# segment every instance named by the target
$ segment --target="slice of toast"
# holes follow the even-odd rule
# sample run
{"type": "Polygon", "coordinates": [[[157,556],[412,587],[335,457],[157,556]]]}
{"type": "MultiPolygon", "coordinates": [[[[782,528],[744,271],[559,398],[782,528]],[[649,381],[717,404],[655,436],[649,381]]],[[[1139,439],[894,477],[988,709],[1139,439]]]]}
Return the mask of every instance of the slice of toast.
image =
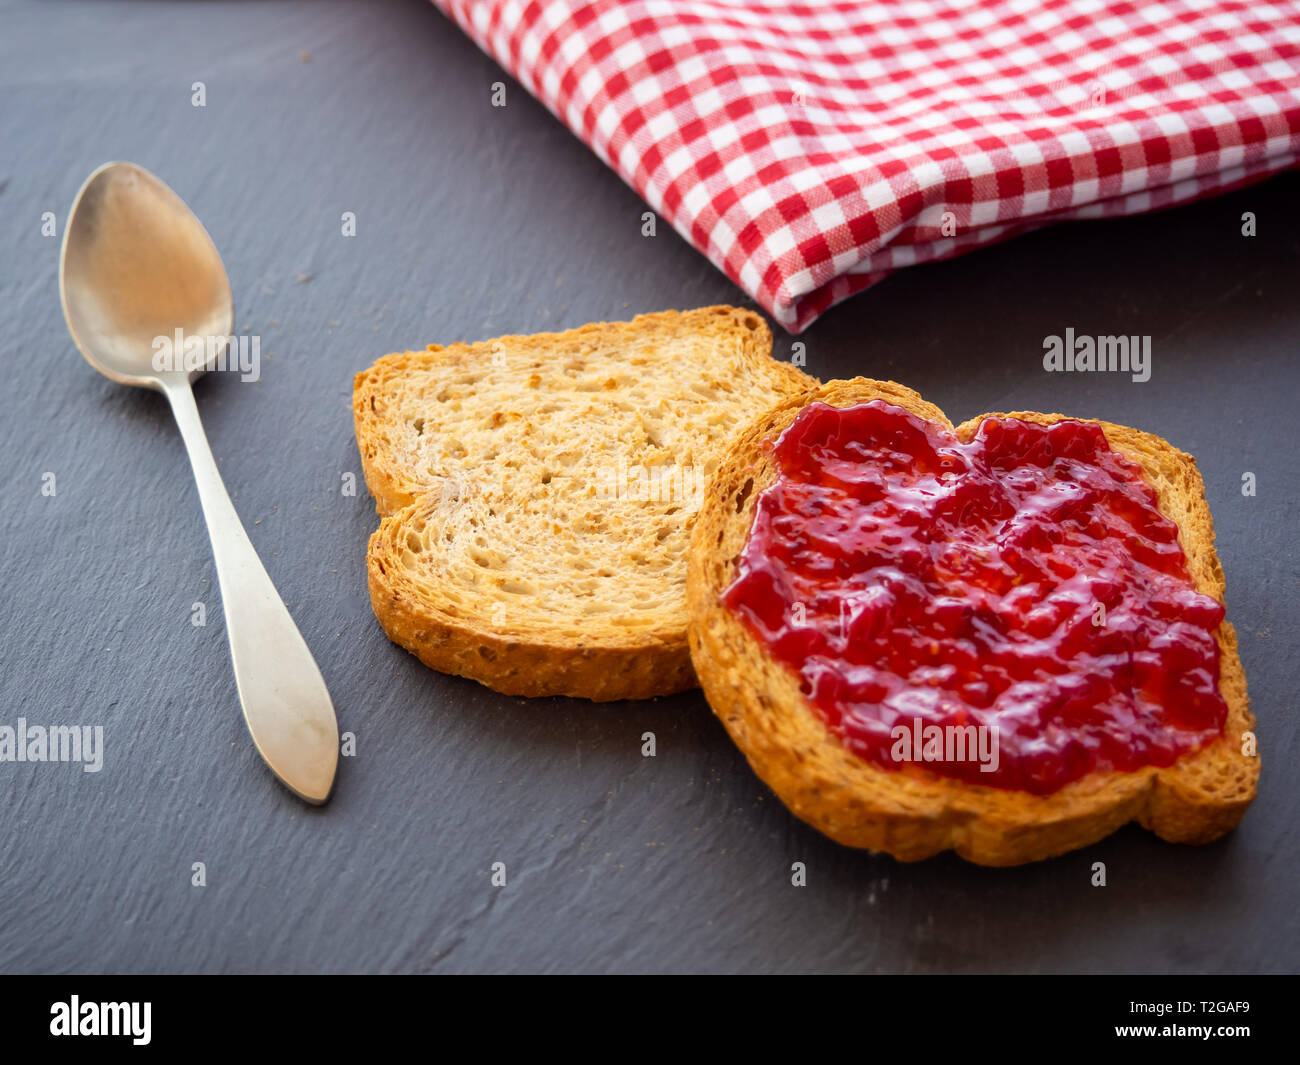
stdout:
{"type": "MultiPolygon", "coordinates": [[[[1254,727],[1234,630],[1226,621],[1219,626],[1220,691],[1229,709],[1222,736],[1165,768],[1095,772],[1046,795],[969,784],[915,767],[882,768],[847,751],[804,697],[795,671],[767,655],[764,646],[718,596],[732,581],[761,494],[779,475],[763,442],[775,440],[811,401],[845,408],[879,398],[952,430],[943,412],[903,385],[860,378],[829,383],[778,404],[740,434],[711,482],[693,535],[688,577],[691,649],[694,665],[708,701],[754,769],[793,813],[842,844],[888,853],[903,861],[919,860],[949,848],[978,864],[1001,866],[1039,860],[1095,842],[1133,819],[1169,842],[1206,843],[1233,829],[1255,795],[1260,758],[1243,753],[1243,736],[1254,727]]],[[[1211,517],[1195,460],[1156,436],[1097,421],[1112,448],[1137,463],[1158,495],[1160,511],[1177,524],[1190,575],[1198,591],[1223,602],[1224,578],[1215,550],[1211,517]]],[[[1049,424],[1065,416],[1021,412],[983,417],[1009,417],[1049,424]]],[[[982,417],[955,428],[960,440],[971,440],[982,417]]]]}
{"type": "Polygon", "coordinates": [[[771,359],[771,333],[757,314],[721,306],[640,316],[629,323],[600,323],[561,333],[517,336],[385,356],[354,379],[354,421],[365,477],[383,520],[369,542],[368,569],[372,607],[389,636],[434,669],[473,678],[502,693],[527,696],[568,695],[603,701],[668,694],[696,686],[686,641],[685,574],[690,528],[703,497],[703,487],[733,434],[763,409],[816,383],[799,369],[771,359]]]}

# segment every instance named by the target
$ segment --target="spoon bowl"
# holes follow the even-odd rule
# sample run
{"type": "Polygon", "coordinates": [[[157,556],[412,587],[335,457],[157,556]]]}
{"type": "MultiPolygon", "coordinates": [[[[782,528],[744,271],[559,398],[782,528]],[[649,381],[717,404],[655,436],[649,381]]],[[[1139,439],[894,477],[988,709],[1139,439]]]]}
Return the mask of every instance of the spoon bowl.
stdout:
{"type": "Polygon", "coordinates": [[[234,316],[231,288],[221,258],[207,231],[180,197],[149,171],[130,163],[112,162],[93,171],[75,200],[63,238],[60,293],[70,332],[80,352],[97,370],[121,384],[161,389],[165,379],[182,373],[191,380],[213,364],[222,347],[205,345],[203,363],[188,369],[158,369],[159,337],[173,345],[178,328],[184,337],[228,338],[233,330],[234,316]]]}

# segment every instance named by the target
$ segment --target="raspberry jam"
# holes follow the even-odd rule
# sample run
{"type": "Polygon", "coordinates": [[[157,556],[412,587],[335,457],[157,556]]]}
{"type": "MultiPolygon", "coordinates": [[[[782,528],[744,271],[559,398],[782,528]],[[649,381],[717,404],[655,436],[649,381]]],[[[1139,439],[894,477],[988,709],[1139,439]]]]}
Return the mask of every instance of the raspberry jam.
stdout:
{"type": "Polygon", "coordinates": [[[1219,692],[1219,648],[1214,634],[1225,614],[1220,602],[1194,589],[1175,524],[1160,513],[1156,495],[1137,465],[1111,449],[1099,425],[1069,420],[1046,426],[1010,418],[984,420],[971,440],[878,399],[849,409],[811,403],[770,448],[781,474],[762,494],[733,582],[721,598],[776,658],[796,671],[805,695],[848,751],[890,769],[910,761],[941,776],[1046,795],[1094,771],[1166,766],[1221,734],[1228,710],[1219,692]]]}

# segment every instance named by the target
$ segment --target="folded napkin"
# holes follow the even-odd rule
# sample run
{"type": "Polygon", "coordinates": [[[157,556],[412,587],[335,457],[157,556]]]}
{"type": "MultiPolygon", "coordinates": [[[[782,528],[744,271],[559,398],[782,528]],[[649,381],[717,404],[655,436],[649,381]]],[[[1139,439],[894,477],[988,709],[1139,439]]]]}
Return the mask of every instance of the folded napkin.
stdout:
{"type": "Polygon", "coordinates": [[[1300,153],[1300,2],[1054,0],[864,0],[802,3],[738,0],[434,0],[479,45],[575,132],[650,205],[787,329],[798,333],[830,306],[906,265],[942,259],[1052,221],[1139,213],[1223,191],[1291,165],[1300,153]]]}

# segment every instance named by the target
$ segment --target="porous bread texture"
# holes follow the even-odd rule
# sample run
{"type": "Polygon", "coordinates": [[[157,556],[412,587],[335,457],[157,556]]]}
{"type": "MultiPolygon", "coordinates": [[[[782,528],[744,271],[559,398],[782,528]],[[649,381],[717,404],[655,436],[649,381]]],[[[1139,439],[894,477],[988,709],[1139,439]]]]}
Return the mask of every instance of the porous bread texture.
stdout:
{"type": "Polygon", "coordinates": [[[387,635],[433,669],[472,678],[502,693],[525,696],[568,695],[602,701],[668,694],[696,686],[686,641],[685,574],[690,527],[726,443],[756,413],[816,382],[796,368],[770,358],[771,334],[758,314],[722,306],[639,316],[631,322],[591,324],[568,332],[518,336],[388,355],[354,378],[354,421],[366,481],[383,521],[370,540],[367,562],[372,606],[387,635]]]}
{"type": "MultiPolygon", "coordinates": [[[[1254,728],[1234,628],[1224,621],[1216,633],[1221,652],[1220,689],[1229,709],[1222,737],[1170,766],[1094,773],[1046,796],[970,784],[940,776],[914,763],[886,770],[848,752],[801,693],[796,672],[771,658],[738,616],[720,604],[719,594],[730,585],[762,491],[776,480],[779,472],[762,442],[777,439],[807,404],[817,401],[844,408],[879,398],[952,429],[943,411],[897,383],[860,379],[831,382],[778,404],[739,435],[711,482],[693,534],[687,585],[691,654],[708,702],[758,774],[794,814],[838,842],[913,862],[950,848],[974,863],[1001,867],[1043,859],[1090,844],[1133,820],[1171,842],[1208,843],[1236,826],[1255,794],[1261,760],[1242,753],[1244,734],[1254,728]]],[[[1215,551],[1212,520],[1195,460],[1155,435],[1088,418],[1100,426],[1112,448],[1136,462],[1158,495],[1160,510],[1177,525],[1195,588],[1223,603],[1224,577],[1215,551]]],[[[1049,425],[1066,415],[1017,412],[981,416],[955,428],[958,438],[969,441],[984,417],[1012,417],[1049,425]]]]}

